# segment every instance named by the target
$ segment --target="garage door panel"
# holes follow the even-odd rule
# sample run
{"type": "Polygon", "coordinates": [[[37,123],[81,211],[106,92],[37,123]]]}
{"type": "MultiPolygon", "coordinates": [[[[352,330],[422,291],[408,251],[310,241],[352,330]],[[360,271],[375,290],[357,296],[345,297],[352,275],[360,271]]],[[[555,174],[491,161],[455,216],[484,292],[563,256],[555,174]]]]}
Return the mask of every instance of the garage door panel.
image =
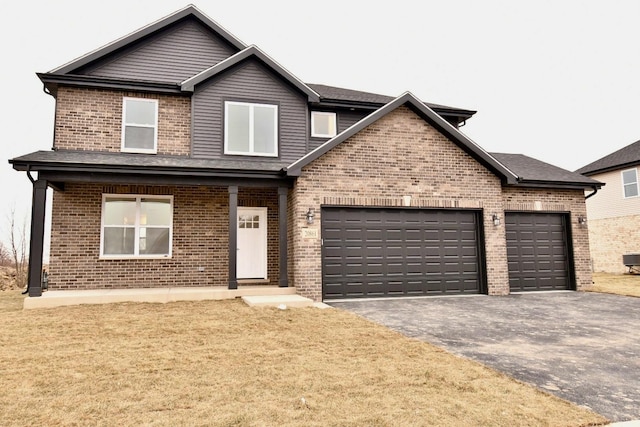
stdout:
{"type": "Polygon", "coordinates": [[[571,289],[571,285],[569,265],[569,241],[566,226],[566,218],[565,214],[545,213],[510,212],[505,214],[508,265],[510,286],[512,292],[524,291],[557,290],[571,289]]]}
{"type": "Polygon", "coordinates": [[[323,294],[325,299],[338,298],[421,295],[444,293],[479,293],[481,286],[481,274],[478,243],[478,213],[471,211],[404,209],[385,208],[322,208],[323,261],[323,294]]]}

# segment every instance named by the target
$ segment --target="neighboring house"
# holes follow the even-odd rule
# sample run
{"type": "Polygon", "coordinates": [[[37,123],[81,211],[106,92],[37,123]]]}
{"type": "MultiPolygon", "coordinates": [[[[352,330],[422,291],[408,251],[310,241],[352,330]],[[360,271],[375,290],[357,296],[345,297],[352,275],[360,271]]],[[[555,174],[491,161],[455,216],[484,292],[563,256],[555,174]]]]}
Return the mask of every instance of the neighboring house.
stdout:
{"type": "Polygon", "coordinates": [[[624,273],[630,269],[623,264],[623,254],[640,254],[640,190],[638,181],[640,161],[640,141],[637,141],[619,150],[580,168],[576,172],[600,181],[606,184],[598,193],[587,199],[587,206],[589,225],[589,236],[591,244],[591,253],[594,272],[624,273]]]}
{"type": "Polygon", "coordinates": [[[408,92],[396,98],[303,82],[256,47],[244,44],[191,5],[132,34],[38,77],[56,101],[54,149],[36,152],[9,160],[15,169],[34,175],[29,296],[40,296],[46,189],[54,189],[48,288],[57,290],[76,289],[199,286],[221,286],[233,289],[248,284],[294,286],[299,294],[316,299],[486,293],[499,296],[516,291],[583,288],[592,284],[587,229],[579,222],[586,214],[584,191],[601,185],[597,181],[520,155],[487,153],[458,130],[458,126],[473,115],[474,111],[424,103],[408,92]]]}

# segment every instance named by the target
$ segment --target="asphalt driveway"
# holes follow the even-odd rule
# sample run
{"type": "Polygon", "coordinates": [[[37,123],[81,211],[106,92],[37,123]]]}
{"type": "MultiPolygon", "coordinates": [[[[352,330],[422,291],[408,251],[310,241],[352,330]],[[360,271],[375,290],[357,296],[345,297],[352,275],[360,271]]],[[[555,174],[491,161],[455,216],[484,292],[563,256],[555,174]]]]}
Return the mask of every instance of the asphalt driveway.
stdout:
{"type": "Polygon", "coordinates": [[[640,419],[640,299],[605,294],[574,292],[534,293],[496,297],[483,296],[355,301],[330,303],[335,307],[351,311],[408,336],[429,342],[457,354],[480,362],[565,399],[590,408],[614,421],[640,419]]]}

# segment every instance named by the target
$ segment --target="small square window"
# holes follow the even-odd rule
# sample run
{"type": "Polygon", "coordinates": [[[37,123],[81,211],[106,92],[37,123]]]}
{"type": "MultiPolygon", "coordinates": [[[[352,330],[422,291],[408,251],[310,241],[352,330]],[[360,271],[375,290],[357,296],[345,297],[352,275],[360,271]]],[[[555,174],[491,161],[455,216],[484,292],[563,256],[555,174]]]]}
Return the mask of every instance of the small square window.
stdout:
{"type": "Polygon", "coordinates": [[[155,154],[157,151],[157,133],[158,101],[153,99],[123,98],[123,105],[122,145],[120,149],[124,152],[149,153],[155,154]]]}
{"type": "Polygon", "coordinates": [[[624,198],[636,197],[639,195],[638,186],[637,171],[636,168],[622,171],[622,175],[623,187],[624,198]]]}
{"type": "Polygon", "coordinates": [[[336,113],[330,112],[324,112],[313,111],[311,114],[311,136],[314,137],[328,138],[336,136],[337,132],[336,119],[336,113]]]}

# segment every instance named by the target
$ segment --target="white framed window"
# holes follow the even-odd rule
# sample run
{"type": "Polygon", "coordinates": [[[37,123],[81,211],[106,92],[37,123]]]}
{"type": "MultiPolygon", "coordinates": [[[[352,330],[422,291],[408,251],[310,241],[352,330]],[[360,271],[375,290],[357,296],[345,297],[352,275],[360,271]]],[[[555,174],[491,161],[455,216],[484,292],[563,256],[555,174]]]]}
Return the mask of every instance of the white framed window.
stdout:
{"type": "Polygon", "coordinates": [[[639,195],[638,186],[637,171],[634,167],[634,169],[625,170],[620,173],[622,174],[623,192],[624,198],[636,197],[639,195]]]}
{"type": "Polygon", "coordinates": [[[173,196],[137,195],[103,194],[100,251],[101,258],[160,258],[171,257],[172,251],[172,234],[173,196]]]}
{"type": "Polygon", "coordinates": [[[311,137],[317,137],[328,138],[336,136],[337,132],[337,128],[336,113],[330,112],[325,112],[311,111],[311,137]]]}
{"type": "Polygon", "coordinates": [[[158,116],[158,101],[153,99],[131,98],[125,97],[123,100],[123,110],[122,140],[121,151],[125,152],[146,153],[154,154],[157,152],[158,116]]]}
{"type": "Polygon", "coordinates": [[[278,105],[249,103],[225,101],[224,148],[226,154],[278,157],[278,105]]]}

